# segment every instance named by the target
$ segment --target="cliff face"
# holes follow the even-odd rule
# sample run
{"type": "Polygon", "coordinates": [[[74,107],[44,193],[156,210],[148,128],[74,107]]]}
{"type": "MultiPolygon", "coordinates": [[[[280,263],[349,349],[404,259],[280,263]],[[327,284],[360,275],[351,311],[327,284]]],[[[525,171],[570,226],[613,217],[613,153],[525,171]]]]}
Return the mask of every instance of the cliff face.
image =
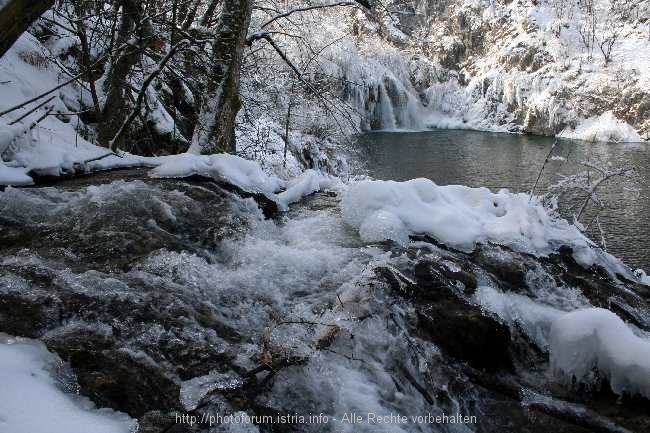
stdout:
{"type": "Polygon", "coordinates": [[[423,103],[425,126],[442,127],[449,126],[563,136],[590,140],[639,141],[650,138],[650,2],[619,0],[522,0],[509,2],[498,0],[426,0],[404,1],[397,0],[388,5],[385,11],[376,13],[372,18],[380,23],[378,33],[402,51],[411,73],[410,81],[423,103]]]}

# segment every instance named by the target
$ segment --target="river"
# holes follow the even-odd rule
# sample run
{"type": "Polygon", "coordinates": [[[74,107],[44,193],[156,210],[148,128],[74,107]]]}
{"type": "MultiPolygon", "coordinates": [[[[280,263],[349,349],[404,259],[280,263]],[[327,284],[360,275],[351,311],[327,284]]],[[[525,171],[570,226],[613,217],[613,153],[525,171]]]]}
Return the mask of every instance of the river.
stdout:
{"type": "MultiPolygon", "coordinates": [[[[144,169],[111,172],[37,188],[9,188],[0,195],[0,332],[38,339],[70,365],[74,373],[69,389],[79,389],[100,407],[110,407],[140,421],[142,431],[173,431],[174,413],[228,415],[318,416],[318,420],[216,431],[277,432],[455,433],[641,431],[648,425],[647,406],[636,406],[608,391],[573,390],[550,375],[547,340],[553,319],[576,309],[610,306],[644,333],[649,330],[647,303],[629,290],[556,257],[543,260],[486,244],[471,253],[449,250],[426,238],[404,248],[387,242],[367,243],[342,218],[340,195],[320,192],[293,205],[289,211],[268,220],[251,199],[243,199],[206,180],[148,178],[144,169]],[[378,424],[375,420],[394,417],[431,419],[435,421],[378,424]],[[461,424],[435,420],[462,415],[471,419],[461,424]],[[629,429],[613,430],[610,418],[629,429]]],[[[367,158],[366,172],[378,178],[405,179],[424,175],[440,183],[462,183],[527,191],[548,148],[549,140],[456,131],[409,134],[373,133],[360,138],[359,152],[367,158]]],[[[624,199],[626,219],[618,219],[624,229],[641,225],[644,208],[638,199],[624,199]]],[[[624,154],[641,167],[648,154],[629,146],[624,154]]],[[[623,256],[643,264],[644,254],[623,256]]],[[[625,236],[641,247],[629,229],[625,236]]],[[[612,239],[621,236],[608,225],[612,239]]]]}

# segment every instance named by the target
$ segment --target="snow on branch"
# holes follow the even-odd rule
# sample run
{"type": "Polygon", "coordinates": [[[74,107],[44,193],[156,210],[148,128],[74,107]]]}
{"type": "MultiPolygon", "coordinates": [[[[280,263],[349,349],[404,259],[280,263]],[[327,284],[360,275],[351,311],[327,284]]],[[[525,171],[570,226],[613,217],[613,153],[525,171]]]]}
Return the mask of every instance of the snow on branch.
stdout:
{"type": "Polygon", "coordinates": [[[361,2],[344,1],[340,2],[328,4],[324,4],[295,8],[275,16],[270,19],[259,27],[264,28],[268,26],[274,22],[280,19],[288,17],[295,13],[304,12],[312,10],[328,8],[335,7],[340,7],[357,6],[361,2]]]}
{"type": "Polygon", "coordinates": [[[155,70],[147,77],[139,91],[135,104],[130,114],[121,126],[113,138],[109,143],[110,150],[114,151],[115,142],[116,144],[124,133],[135,119],[140,113],[147,90],[149,86],[157,76],[161,73],[165,66],[181,48],[190,43],[187,39],[183,39],[170,48],[169,52],[165,56],[160,62],[155,70]]]}

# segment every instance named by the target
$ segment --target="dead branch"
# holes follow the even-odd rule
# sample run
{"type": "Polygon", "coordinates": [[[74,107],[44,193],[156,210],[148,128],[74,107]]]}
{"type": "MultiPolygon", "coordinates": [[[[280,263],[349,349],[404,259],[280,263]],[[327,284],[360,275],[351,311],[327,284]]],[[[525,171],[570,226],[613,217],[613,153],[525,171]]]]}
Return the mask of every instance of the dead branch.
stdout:
{"type": "Polygon", "coordinates": [[[56,96],[52,96],[36,106],[27,112],[17,119],[9,123],[10,126],[20,122],[27,117],[54,99],[55,99],[56,96]]]}

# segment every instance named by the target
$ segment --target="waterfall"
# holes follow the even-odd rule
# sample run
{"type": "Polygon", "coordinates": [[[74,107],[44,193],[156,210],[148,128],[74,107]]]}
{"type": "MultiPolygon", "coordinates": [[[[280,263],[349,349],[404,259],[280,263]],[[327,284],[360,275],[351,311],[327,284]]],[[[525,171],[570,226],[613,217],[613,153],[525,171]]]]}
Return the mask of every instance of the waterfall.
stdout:
{"type": "Polygon", "coordinates": [[[368,130],[423,129],[422,115],[423,106],[410,83],[405,84],[391,75],[386,74],[381,77],[361,86],[355,85],[347,89],[345,93],[349,102],[361,113],[361,130],[368,130]]]}

